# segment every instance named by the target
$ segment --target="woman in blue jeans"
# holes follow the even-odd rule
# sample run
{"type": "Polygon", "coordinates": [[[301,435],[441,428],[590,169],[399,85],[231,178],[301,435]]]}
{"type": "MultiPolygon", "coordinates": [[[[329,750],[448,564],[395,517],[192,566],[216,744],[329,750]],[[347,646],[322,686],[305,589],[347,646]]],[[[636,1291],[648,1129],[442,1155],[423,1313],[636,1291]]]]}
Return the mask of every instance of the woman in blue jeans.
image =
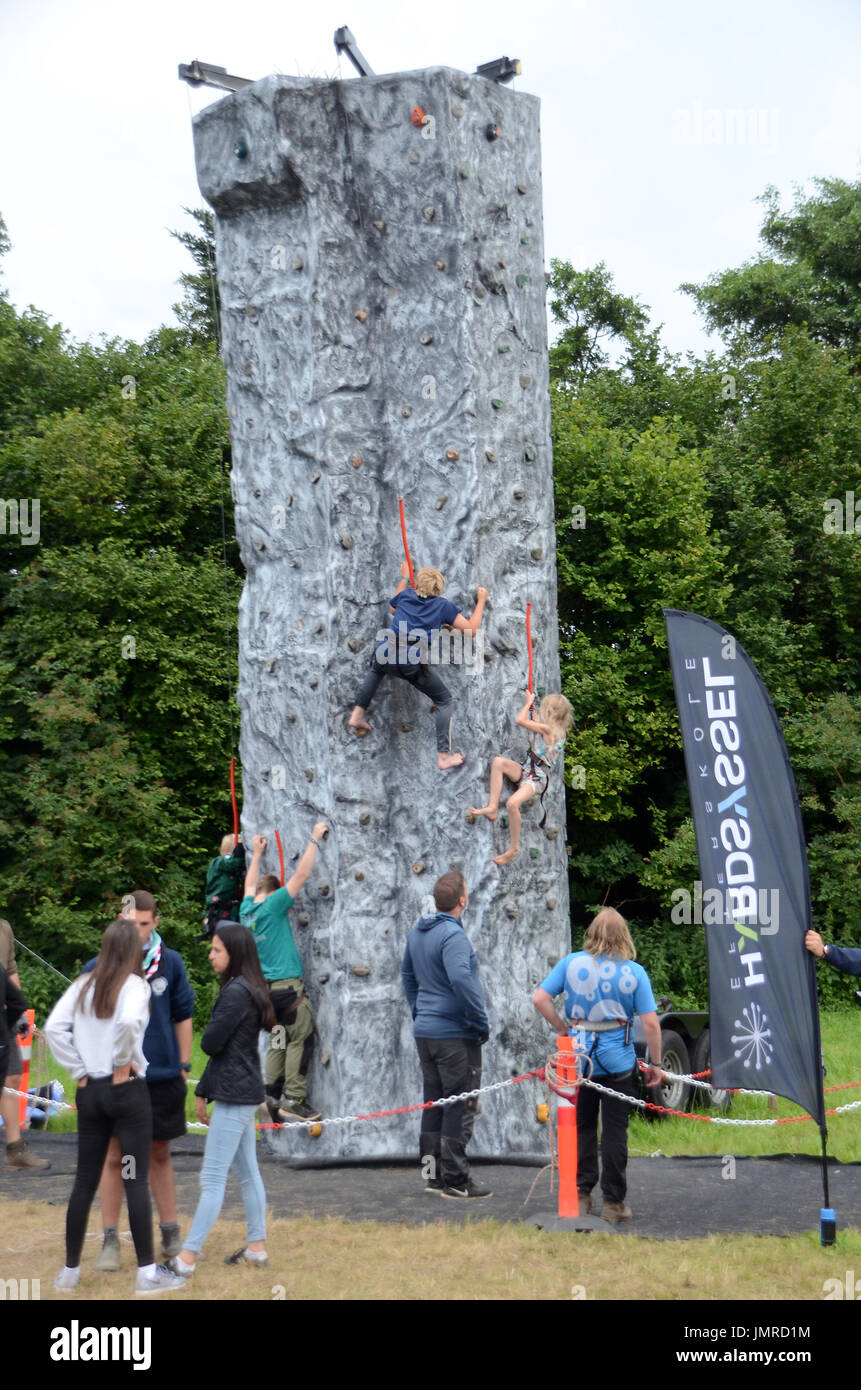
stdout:
{"type": "Polygon", "coordinates": [[[258,1032],[274,1028],[275,1019],[252,932],[242,925],[222,922],[212,941],[208,959],[221,980],[221,989],[200,1045],[210,1059],[196,1090],[198,1118],[209,1126],[200,1181],[201,1195],[189,1235],[173,1266],[179,1275],[193,1274],[197,1256],[220,1213],[224,1198],[228,1172],[232,1164],[239,1175],[247,1226],[247,1245],[224,1262],[228,1263],[246,1262],[263,1268],[269,1262],[265,1249],[265,1192],[257,1165],[255,1116],[265,1096],[258,1051],[258,1032]],[[207,1120],[206,1104],[211,1100],[216,1101],[211,1120],[207,1120]]]}

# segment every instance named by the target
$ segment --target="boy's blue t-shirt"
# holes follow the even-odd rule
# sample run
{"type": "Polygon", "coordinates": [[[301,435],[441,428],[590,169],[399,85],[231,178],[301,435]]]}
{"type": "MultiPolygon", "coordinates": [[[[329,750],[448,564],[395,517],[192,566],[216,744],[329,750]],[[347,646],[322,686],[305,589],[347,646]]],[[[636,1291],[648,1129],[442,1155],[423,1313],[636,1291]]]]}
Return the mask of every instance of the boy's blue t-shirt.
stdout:
{"type": "MultiPolygon", "coordinates": [[[[655,1012],[656,1005],[648,975],[638,963],[604,955],[595,956],[583,950],[561,959],[540,986],[554,998],[565,992],[564,1014],[567,1018],[588,1020],[633,1019],[635,1014],[655,1012]]],[[[623,1028],[598,1033],[577,1031],[592,1059],[594,1074],[609,1075],[630,1072],[636,1063],[636,1053],[632,1042],[625,1046],[623,1028]]]]}
{"type": "Polygon", "coordinates": [[[390,606],[395,610],[388,630],[399,636],[399,624],[406,623],[407,634],[423,632],[428,633],[453,624],[460,611],[453,602],[441,596],[421,597],[412,588],[408,587],[391,598],[390,606]]]}

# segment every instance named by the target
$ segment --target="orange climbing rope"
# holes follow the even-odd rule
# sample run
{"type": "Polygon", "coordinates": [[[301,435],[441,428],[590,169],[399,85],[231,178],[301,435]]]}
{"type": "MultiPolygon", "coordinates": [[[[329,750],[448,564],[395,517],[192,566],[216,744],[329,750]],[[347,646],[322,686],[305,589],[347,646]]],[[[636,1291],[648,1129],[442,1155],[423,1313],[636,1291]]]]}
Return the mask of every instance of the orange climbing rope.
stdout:
{"type": "Polygon", "coordinates": [[[229,774],[231,797],[233,816],[233,834],[238,842],[239,836],[239,817],[236,792],[235,775],[235,757],[231,757],[230,762],[230,770],[229,774]]]}
{"type": "Polygon", "coordinates": [[[284,887],[285,881],[285,872],[283,848],[279,830],[275,828],[275,838],[278,851],[280,867],[280,884],[284,887]]]}
{"type": "Polygon", "coordinates": [[[403,498],[399,498],[399,507],[401,531],[406,560],[409,568],[410,584],[414,588],[414,571],[407,540],[405,521],[403,498]]]}

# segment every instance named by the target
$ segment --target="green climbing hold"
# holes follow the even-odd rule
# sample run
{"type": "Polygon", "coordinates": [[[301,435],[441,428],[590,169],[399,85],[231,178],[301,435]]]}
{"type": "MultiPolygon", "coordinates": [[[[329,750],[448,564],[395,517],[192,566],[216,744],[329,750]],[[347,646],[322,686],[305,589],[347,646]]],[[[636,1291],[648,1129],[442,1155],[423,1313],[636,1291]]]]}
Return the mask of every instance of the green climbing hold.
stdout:
{"type": "Polygon", "coordinates": [[[500,354],[504,354],[511,351],[511,344],[505,343],[500,345],[498,350],[500,354]]]}
{"type": "Polygon", "coordinates": [[[248,153],[248,147],[244,138],[240,137],[235,141],[233,149],[236,157],[242,159],[246,158],[248,153]]]}
{"type": "Polygon", "coordinates": [[[531,242],[531,238],[527,235],[520,238],[520,244],[525,245],[529,245],[531,242]]]}
{"type": "Polygon", "coordinates": [[[496,398],[492,398],[491,403],[492,407],[496,410],[500,410],[504,408],[504,403],[502,399],[496,398]]]}
{"type": "Polygon", "coordinates": [[[527,283],[527,276],[523,274],[516,275],[516,284],[519,288],[523,288],[527,283]]]}
{"type": "Polygon", "coordinates": [[[542,686],[537,686],[537,693],[539,698],[543,698],[546,693],[546,687],[542,686]]]}
{"type": "Polygon", "coordinates": [[[531,445],[526,445],[524,452],[525,459],[530,462],[534,460],[536,456],[534,447],[531,445]]]}
{"type": "Polygon", "coordinates": [[[532,847],[529,851],[530,858],[533,860],[537,860],[540,856],[540,850],[536,847],[532,847]]]}
{"type": "Polygon", "coordinates": [[[459,177],[464,180],[469,179],[470,175],[470,169],[465,166],[459,169],[459,177]]]}
{"type": "Polygon", "coordinates": [[[509,826],[509,820],[507,815],[503,814],[500,818],[500,823],[502,827],[507,829],[509,826]]]}

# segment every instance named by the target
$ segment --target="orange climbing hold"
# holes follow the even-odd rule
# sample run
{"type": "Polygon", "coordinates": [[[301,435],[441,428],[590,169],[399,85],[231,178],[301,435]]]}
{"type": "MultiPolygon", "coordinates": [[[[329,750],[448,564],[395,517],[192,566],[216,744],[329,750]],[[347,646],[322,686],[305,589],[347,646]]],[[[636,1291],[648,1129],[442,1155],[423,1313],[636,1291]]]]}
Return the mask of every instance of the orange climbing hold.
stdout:
{"type": "Polygon", "coordinates": [[[411,121],[414,126],[419,127],[425,125],[426,115],[424,109],[417,105],[413,109],[411,113],[411,121]]]}

